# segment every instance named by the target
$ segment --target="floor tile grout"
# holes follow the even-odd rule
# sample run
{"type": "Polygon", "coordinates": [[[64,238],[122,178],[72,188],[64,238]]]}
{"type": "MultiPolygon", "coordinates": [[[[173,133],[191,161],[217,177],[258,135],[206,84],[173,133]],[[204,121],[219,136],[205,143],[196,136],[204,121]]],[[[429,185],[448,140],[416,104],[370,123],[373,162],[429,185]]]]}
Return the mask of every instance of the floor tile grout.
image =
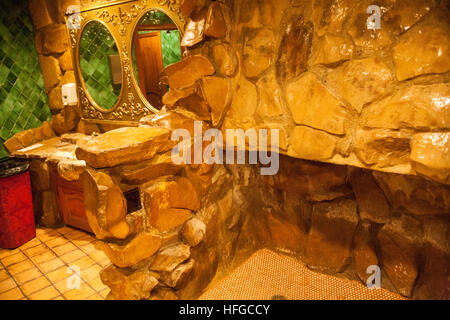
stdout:
{"type": "MultiPolygon", "coordinates": [[[[16,286],[4,291],[6,292],[18,288],[24,299],[30,300],[30,296],[40,292],[51,287],[59,294],[51,299],[60,297],[66,300],[72,300],[65,296],[70,290],[64,293],[54,285],[59,281],[53,282],[47,275],[63,267],[71,269],[70,265],[76,265],[76,262],[87,257],[94,262],[83,269],[86,270],[94,266],[104,268],[103,259],[101,262],[90,255],[96,252],[103,252],[95,247],[96,238],[84,231],[68,227],[71,231],[63,233],[57,230],[48,228],[37,228],[36,237],[30,241],[34,241],[33,245],[28,246],[27,243],[20,247],[16,248],[17,252],[11,253],[0,259],[0,264],[5,271],[9,278],[2,280],[3,282],[11,278],[16,286]],[[20,284],[10,270],[11,266],[25,262],[30,264],[29,268],[16,273],[16,276],[24,272],[36,269],[40,275],[27,280],[20,284]],[[50,284],[27,295],[23,289],[24,285],[43,276],[50,284]],[[24,259],[7,266],[1,261],[5,258],[19,253],[23,255],[24,259]],[[44,272],[41,265],[58,258],[62,265],[53,269],[44,272]],[[73,252],[80,252],[83,256],[70,263],[60,257],[73,252]],[[48,251],[55,256],[47,261],[35,262],[34,258],[47,253],[48,251]],[[58,254],[54,249],[69,244],[73,246],[72,250],[68,251],[63,254],[58,254]],[[38,247],[42,245],[46,252],[32,255],[27,250],[38,247]],[[64,239],[65,243],[50,247],[47,243],[57,238],[64,239]],[[86,239],[87,243],[81,245],[74,242],[86,236],[87,234],[91,239],[86,239]],[[86,248],[82,248],[90,244],[96,248],[88,253],[86,248]],[[70,240],[70,234],[76,231],[81,234],[70,240]],[[48,235],[45,231],[49,231],[48,235]],[[46,238],[43,241],[42,237],[46,238]]],[[[82,300],[86,300],[96,296],[104,300],[102,293],[107,287],[101,290],[97,290],[94,286],[89,283],[97,279],[98,275],[86,281],[80,274],[80,278],[81,282],[88,290],[94,292],[82,300]]],[[[77,300],[75,293],[74,300],[77,300]]],[[[58,281],[66,280],[67,278],[58,281]]]]}

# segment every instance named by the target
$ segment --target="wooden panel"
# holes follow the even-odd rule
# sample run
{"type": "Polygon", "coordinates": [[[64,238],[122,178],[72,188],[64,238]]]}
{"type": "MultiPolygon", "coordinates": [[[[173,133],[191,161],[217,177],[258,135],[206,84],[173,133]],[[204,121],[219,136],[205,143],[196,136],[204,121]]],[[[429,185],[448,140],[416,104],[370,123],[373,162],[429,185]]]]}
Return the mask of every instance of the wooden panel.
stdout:
{"type": "Polygon", "coordinates": [[[136,54],[139,77],[140,87],[142,92],[153,106],[159,110],[162,106],[162,97],[166,91],[165,86],[160,86],[160,75],[163,70],[163,61],[160,32],[148,32],[150,33],[141,34],[137,33],[135,37],[136,54]]]}
{"type": "Polygon", "coordinates": [[[62,216],[63,222],[67,225],[72,226],[89,232],[93,232],[89,225],[84,204],[84,199],[83,186],[81,181],[68,181],[60,177],[57,172],[56,168],[52,168],[51,171],[53,185],[53,189],[56,193],[57,201],[62,216]]]}

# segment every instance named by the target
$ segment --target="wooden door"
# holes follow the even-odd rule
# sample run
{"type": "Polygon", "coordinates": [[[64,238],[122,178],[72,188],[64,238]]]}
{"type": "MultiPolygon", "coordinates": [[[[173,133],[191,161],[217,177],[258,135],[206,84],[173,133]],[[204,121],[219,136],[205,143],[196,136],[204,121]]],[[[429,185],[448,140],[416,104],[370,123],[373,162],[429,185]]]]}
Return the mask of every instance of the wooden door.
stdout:
{"type": "Polygon", "coordinates": [[[160,109],[163,105],[162,98],[166,91],[166,87],[160,84],[160,75],[163,70],[163,59],[161,43],[161,36],[159,31],[151,32],[141,34],[137,33],[135,36],[135,40],[136,54],[139,78],[140,86],[142,92],[154,108],[160,109]]]}
{"type": "Polygon", "coordinates": [[[90,232],[93,232],[89,225],[84,204],[84,195],[82,182],[80,179],[76,181],[68,181],[60,177],[55,168],[52,167],[51,174],[53,185],[53,190],[55,190],[58,204],[60,212],[61,212],[63,221],[66,225],[71,226],[90,232]]]}

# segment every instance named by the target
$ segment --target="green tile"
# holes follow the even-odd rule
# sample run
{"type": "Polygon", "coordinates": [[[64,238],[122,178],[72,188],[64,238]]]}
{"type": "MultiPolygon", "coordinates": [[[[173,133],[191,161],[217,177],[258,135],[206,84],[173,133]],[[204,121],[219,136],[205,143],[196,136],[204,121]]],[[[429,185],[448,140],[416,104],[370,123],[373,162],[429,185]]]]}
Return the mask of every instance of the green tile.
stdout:
{"type": "Polygon", "coordinates": [[[3,145],[4,141],[8,139],[14,134],[29,128],[40,126],[43,121],[49,119],[51,115],[44,89],[43,81],[36,50],[34,44],[34,38],[32,25],[28,9],[28,0],[1,0],[0,5],[0,84],[1,88],[0,93],[0,158],[8,155],[3,145]]]}

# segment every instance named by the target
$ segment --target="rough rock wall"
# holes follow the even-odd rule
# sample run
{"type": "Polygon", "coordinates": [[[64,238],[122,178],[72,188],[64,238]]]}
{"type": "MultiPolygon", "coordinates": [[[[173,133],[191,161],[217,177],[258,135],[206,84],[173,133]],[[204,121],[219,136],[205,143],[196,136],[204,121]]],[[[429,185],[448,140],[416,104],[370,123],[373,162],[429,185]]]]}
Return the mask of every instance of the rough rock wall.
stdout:
{"type": "MultiPolygon", "coordinates": [[[[206,68],[194,79],[201,88],[210,110],[213,125],[224,128],[280,128],[280,148],[282,153],[298,158],[350,165],[395,173],[423,175],[441,183],[449,183],[449,147],[450,91],[449,82],[450,60],[448,52],[450,44],[450,30],[448,19],[450,9],[448,1],[425,1],[389,0],[377,2],[381,10],[381,30],[368,30],[365,23],[370,14],[365,13],[372,1],[320,0],[310,1],[232,0],[226,1],[182,1],[182,10],[191,17],[183,44],[191,48],[189,55],[198,54],[209,58],[213,68],[206,68]]],[[[183,82],[174,86],[166,101],[170,108],[174,96],[184,99],[192,93],[186,90],[192,83],[183,82]]],[[[187,107],[207,118],[206,107],[197,98],[195,107],[187,107]]]]}
{"type": "Polygon", "coordinates": [[[269,248],[293,255],[312,269],[361,281],[365,284],[371,273],[367,272],[370,266],[379,266],[382,272],[381,283],[383,287],[408,297],[423,299],[450,299],[450,187],[421,177],[373,171],[349,166],[329,164],[281,156],[279,175],[261,177],[258,166],[242,165],[174,165],[170,155],[172,146],[168,133],[177,128],[192,128],[195,118],[188,117],[186,111],[176,110],[144,118],[140,128],[124,128],[78,142],[77,157],[86,161],[87,169],[82,174],[85,193],[85,203],[90,226],[101,241],[99,245],[113,263],[101,272],[102,281],[112,289],[112,299],[196,299],[206,288],[222,278],[237,264],[259,248],[269,248]],[[136,188],[140,189],[142,209],[129,214],[123,192],[136,188]],[[115,165],[107,168],[107,162],[115,165]]]}

